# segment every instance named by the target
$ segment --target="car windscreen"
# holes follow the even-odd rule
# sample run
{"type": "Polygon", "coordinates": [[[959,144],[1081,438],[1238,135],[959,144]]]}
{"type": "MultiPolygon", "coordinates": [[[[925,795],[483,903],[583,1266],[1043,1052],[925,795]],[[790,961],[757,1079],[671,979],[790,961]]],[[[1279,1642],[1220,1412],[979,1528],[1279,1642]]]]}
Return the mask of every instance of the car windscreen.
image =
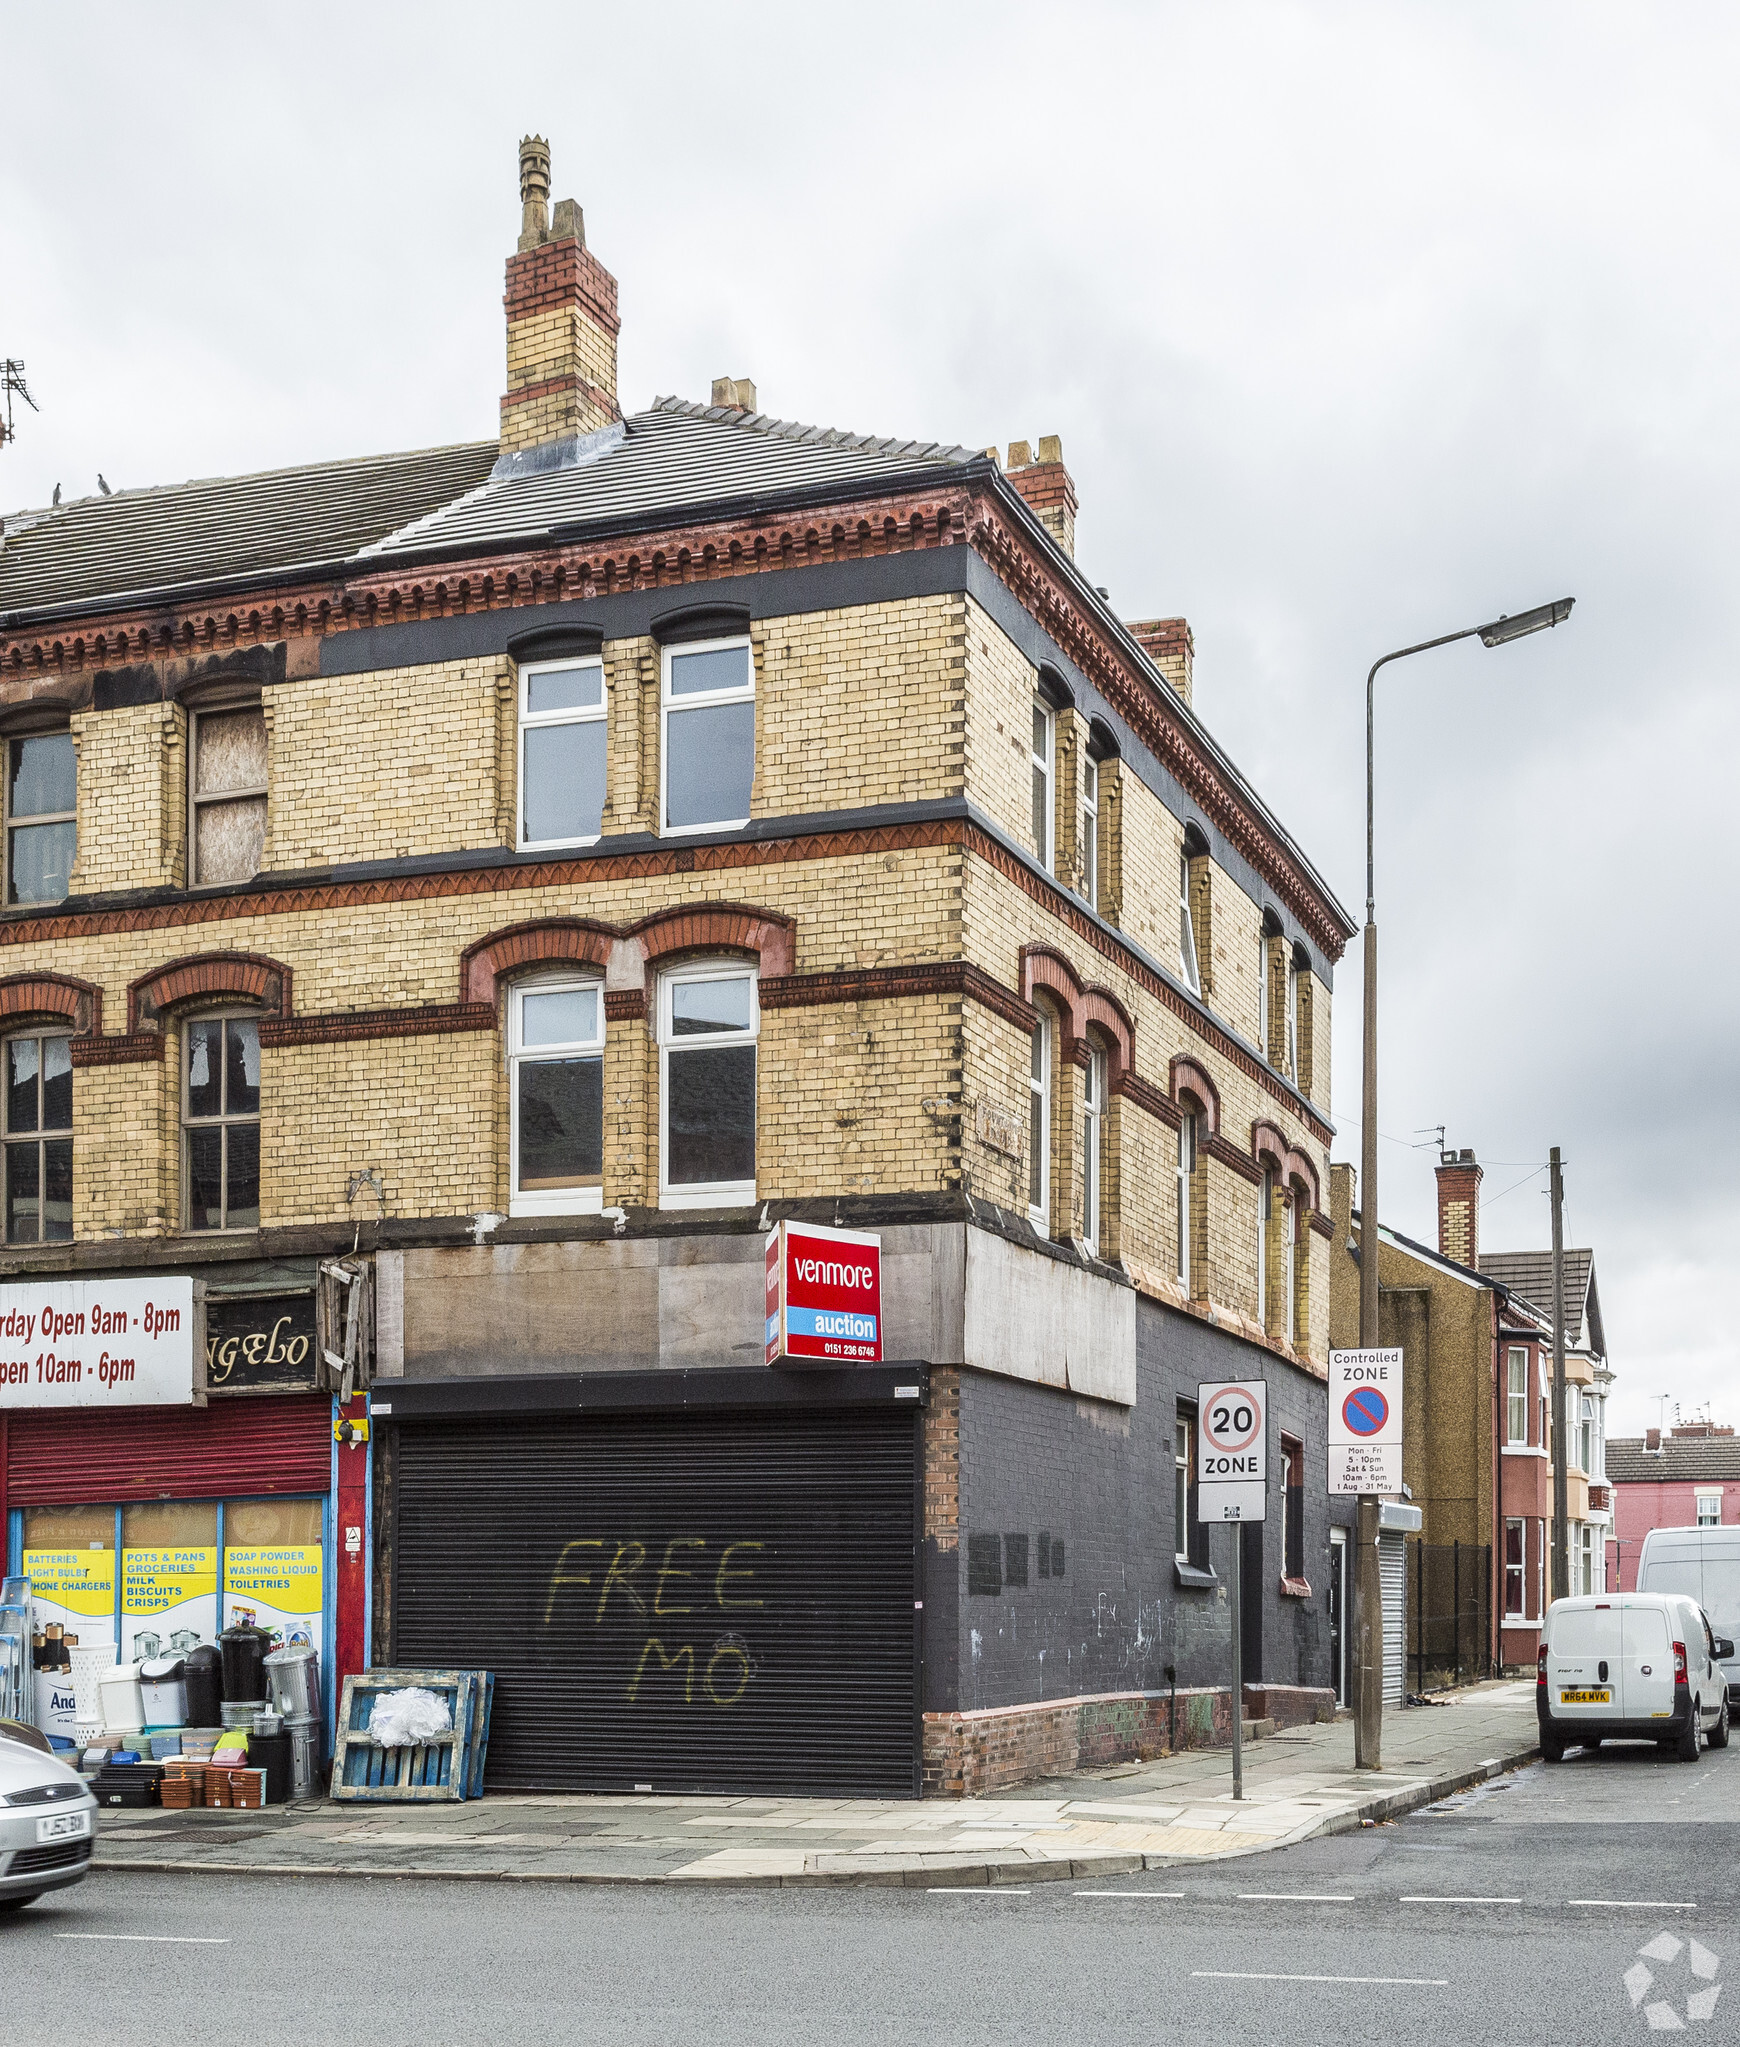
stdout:
{"type": "Polygon", "coordinates": [[[1572,1658],[1617,1654],[1619,1637],[1618,1614],[1611,1607],[1603,1609],[1573,1609],[1551,1613],[1549,1619],[1549,1649],[1555,1657],[1572,1658]]]}

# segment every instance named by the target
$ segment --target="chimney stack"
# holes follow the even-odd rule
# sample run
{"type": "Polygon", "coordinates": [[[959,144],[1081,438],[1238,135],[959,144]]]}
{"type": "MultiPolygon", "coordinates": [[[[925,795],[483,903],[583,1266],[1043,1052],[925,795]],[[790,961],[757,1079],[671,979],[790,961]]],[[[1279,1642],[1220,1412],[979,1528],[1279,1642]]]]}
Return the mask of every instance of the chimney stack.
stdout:
{"type": "Polygon", "coordinates": [[[1484,1173],[1470,1148],[1458,1152],[1444,1151],[1436,1173],[1438,1196],[1438,1247],[1441,1256],[1464,1266],[1478,1270],[1478,1192],[1484,1173]]]}
{"type": "Polygon", "coordinates": [[[1646,1429],[1645,1440],[1646,1451],[1660,1454],[1661,1449],[1661,1431],[1659,1427],[1646,1429]]]}
{"type": "Polygon", "coordinates": [[[616,280],[586,249],[583,213],[574,200],[559,201],[550,213],[550,151],[543,138],[530,136],[520,144],[521,233],[506,270],[507,390],[502,400],[498,474],[559,466],[571,456],[580,438],[622,419],[617,397],[616,344],[619,327],[616,280]]]}
{"type": "Polygon", "coordinates": [[[730,408],[752,414],[758,411],[756,389],[752,379],[717,377],[712,382],[711,405],[716,408],[730,408]]]}
{"type": "Polygon", "coordinates": [[[1184,618],[1169,618],[1129,623],[1128,629],[1155,663],[1168,683],[1187,705],[1193,702],[1193,664],[1194,642],[1192,630],[1184,618]]]}
{"type": "Polygon", "coordinates": [[[1010,443],[1006,472],[1009,480],[1066,554],[1075,557],[1075,519],[1078,502],[1072,478],[1063,463],[1060,436],[1041,436],[1037,462],[1028,443],[1024,441],[1010,443]]]}

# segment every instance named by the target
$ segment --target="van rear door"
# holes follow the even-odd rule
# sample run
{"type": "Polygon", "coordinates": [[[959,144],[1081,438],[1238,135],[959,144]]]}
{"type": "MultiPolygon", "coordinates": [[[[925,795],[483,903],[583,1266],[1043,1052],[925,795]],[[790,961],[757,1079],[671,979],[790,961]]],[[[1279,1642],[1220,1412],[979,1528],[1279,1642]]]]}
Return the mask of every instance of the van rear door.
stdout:
{"type": "Polygon", "coordinates": [[[1550,1609],[1548,1643],[1548,1708],[1554,1719],[1568,1722],[1618,1718],[1618,1666],[1621,1660],[1621,1613],[1611,1604],[1592,1607],[1560,1605],[1550,1609]]]}
{"type": "Polygon", "coordinates": [[[1629,1721],[1666,1720],[1671,1717],[1674,1701],[1674,1664],[1667,1616],[1661,1603],[1630,1600],[1621,1604],[1620,1716],[1629,1721]]]}

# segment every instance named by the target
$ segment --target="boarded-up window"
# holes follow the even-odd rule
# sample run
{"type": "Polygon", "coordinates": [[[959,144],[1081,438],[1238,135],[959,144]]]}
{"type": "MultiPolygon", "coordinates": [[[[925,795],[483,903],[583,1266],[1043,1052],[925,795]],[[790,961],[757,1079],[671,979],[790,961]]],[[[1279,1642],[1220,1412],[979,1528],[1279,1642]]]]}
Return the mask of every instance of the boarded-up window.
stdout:
{"type": "Polygon", "coordinates": [[[204,885],[247,880],[259,870],[263,856],[266,816],[267,749],[264,713],[258,706],[197,714],[194,733],[193,810],[194,883],[204,885]]]}

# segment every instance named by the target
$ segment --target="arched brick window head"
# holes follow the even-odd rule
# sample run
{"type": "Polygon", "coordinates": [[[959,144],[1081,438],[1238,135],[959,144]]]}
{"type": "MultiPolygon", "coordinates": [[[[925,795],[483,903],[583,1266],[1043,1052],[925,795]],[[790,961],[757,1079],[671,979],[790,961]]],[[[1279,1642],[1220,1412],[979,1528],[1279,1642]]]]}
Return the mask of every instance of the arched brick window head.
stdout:
{"type": "Polygon", "coordinates": [[[102,990],[94,985],[62,974],[14,975],[0,980],[0,1032],[26,1022],[57,1022],[68,1028],[75,1037],[98,1035],[102,1027],[102,990]]]}
{"type": "Polygon", "coordinates": [[[235,952],[194,955],[172,962],[128,985],[128,1033],[161,1032],[166,1018],[179,1009],[195,1004],[248,1003],[268,1017],[287,1018],[292,1014],[292,972],[288,966],[264,956],[235,952]]]}

